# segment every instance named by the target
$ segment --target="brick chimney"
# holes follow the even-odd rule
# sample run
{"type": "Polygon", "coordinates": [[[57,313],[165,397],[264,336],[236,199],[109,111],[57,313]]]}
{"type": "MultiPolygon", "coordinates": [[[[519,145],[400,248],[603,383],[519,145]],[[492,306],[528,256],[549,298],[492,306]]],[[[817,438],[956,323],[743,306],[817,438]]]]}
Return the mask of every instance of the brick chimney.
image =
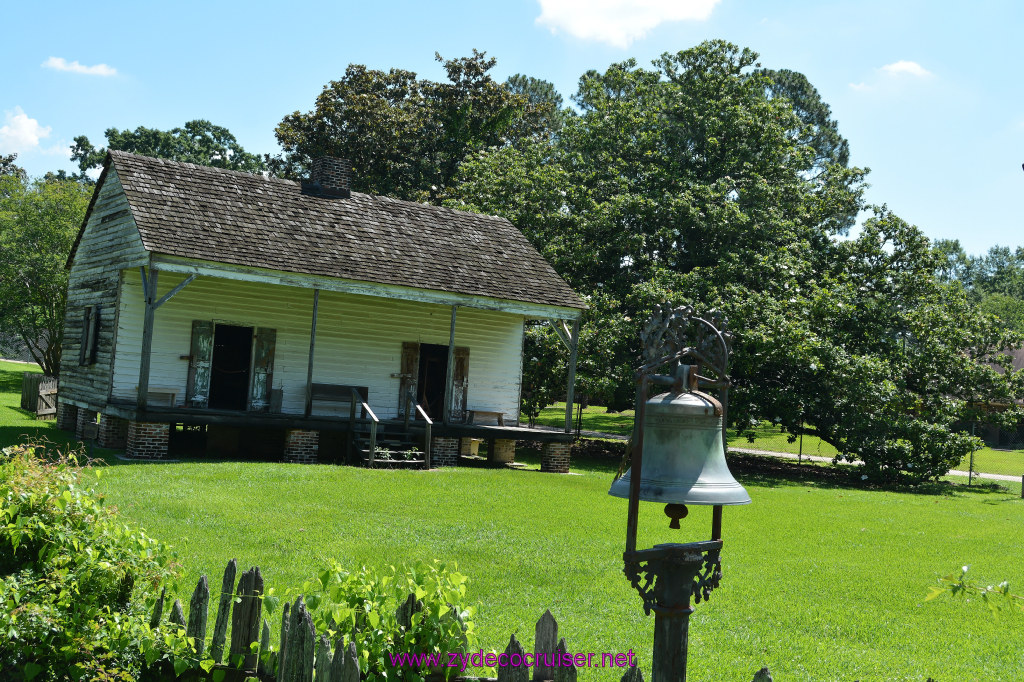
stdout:
{"type": "Polygon", "coordinates": [[[302,181],[302,193],[311,195],[338,198],[350,198],[350,182],[352,170],[351,162],[345,159],[326,157],[320,157],[312,160],[310,179],[302,181]]]}

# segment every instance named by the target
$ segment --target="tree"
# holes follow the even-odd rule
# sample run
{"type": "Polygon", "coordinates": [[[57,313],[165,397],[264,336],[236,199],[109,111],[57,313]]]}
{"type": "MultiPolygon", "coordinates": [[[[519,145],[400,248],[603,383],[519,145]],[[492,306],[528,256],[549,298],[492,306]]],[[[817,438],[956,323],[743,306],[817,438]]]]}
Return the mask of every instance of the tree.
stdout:
{"type": "Polygon", "coordinates": [[[16,176],[22,178],[26,176],[25,170],[16,164],[17,154],[13,153],[8,155],[0,155],[0,177],[5,176],[16,176]]]}
{"type": "Polygon", "coordinates": [[[167,131],[138,127],[134,130],[120,130],[111,127],[106,130],[107,148],[96,149],[85,135],[75,137],[71,158],[77,162],[83,177],[88,170],[101,167],[108,149],[124,151],[149,156],[254,173],[266,171],[268,163],[259,156],[245,151],[228,129],[200,119],[187,122],[184,126],[167,131]]]}
{"type": "Polygon", "coordinates": [[[819,93],[803,74],[786,69],[777,70],[767,69],[754,70],[754,77],[763,78],[766,94],[771,98],[780,97],[788,100],[793,111],[803,124],[801,128],[794,130],[801,143],[814,149],[815,155],[814,167],[819,171],[831,163],[847,167],[849,160],[849,143],[839,132],[837,123],[831,116],[831,109],[821,98],[819,93]]]}
{"type": "Polygon", "coordinates": [[[522,74],[516,74],[506,79],[505,86],[512,94],[526,96],[526,114],[518,123],[518,129],[510,135],[514,140],[527,139],[536,134],[556,134],[562,126],[562,119],[569,113],[563,108],[564,100],[551,82],[522,74]]]}
{"type": "MultiPolygon", "coordinates": [[[[939,261],[921,232],[880,207],[856,240],[839,240],[862,210],[865,170],[846,166],[845,143],[816,92],[799,73],[757,71],[756,54],[719,40],[655,60],[654,69],[641,69],[631,60],[583,75],[574,99],[580,114],[566,117],[557,135],[528,144],[489,149],[465,161],[450,204],[505,215],[524,232],[589,304],[581,332],[580,390],[613,410],[631,405],[640,326],[657,303],[692,304],[699,310],[722,309],[736,334],[730,414],[741,425],[769,418],[796,432],[804,426],[837,447],[843,457],[865,462],[862,472],[875,479],[923,480],[944,474],[975,442],[956,425],[978,403],[1021,395],[1018,379],[1000,374],[987,363],[1014,340],[975,308],[960,289],[935,279],[939,261]]],[[[553,334],[531,339],[555,347],[553,334]]]]}
{"type": "Polygon", "coordinates": [[[0,324],[6,332],[19,338],[45,373],[54,376],[59,373],[68,277],[65,261],[82,222],[91,196],[91,188],[83,182],[67,179],[42,179],[30,181],[23,177],[8,175],[0,177],[0,324]]]}
{"type": "Polygon", "coordinates": [[[493,146],[499,146],[543,127],[543,111],[529,107],[527,95],[517,94],[492,79],[490,72],[497,61],[474,49],[472,56],[447,60],[435,55],[447,72],[447,83],[418,78],[414,72],[394,68],[385,72],[352,63],[341,79],[329,82],[317,99],[314,110],[306,113],[295,112],[285,117],[276,129],[276,136],[287,156],[277,162],[292,170],[307,167],[316,156],[332,156],[349,159],[353,165],[352,187],[356,190],[410,200],[439,204],[448,191],[461,164],[468,155],[493,146]]]}

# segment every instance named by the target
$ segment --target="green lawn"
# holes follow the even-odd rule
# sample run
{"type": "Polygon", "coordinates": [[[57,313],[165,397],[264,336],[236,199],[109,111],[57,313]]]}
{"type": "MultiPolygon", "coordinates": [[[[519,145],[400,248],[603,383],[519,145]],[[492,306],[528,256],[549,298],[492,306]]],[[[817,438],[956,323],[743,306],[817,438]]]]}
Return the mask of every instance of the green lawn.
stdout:
{"type": "MultiPolygon", "coordinates": [[[[382,565],[432,558],[454,559],[471,578],[471,597],[481,602],[477,620],[485,649],[502,649],[512,631],[531,642],[534,621],[550,607],[571,647],[579,651],[637,651],[648,667],[653,627],[620,571],[626,502],[608,496],[609,472],[596,464],[576,476],[455,468],[434,472],[372,471],[345,467],[209,462],[176,464],[116,464],[105,469],[100,485],[112,501],[153,535],[175,544],[189,584],[202,572],[218,577],[228,559],[261,566],[270,586],[297,586],[330,555],[351,566],[382,565]]],[[[1024,614],[1008,613],[996,621],[981,604],[943,600],[924,603],[927,588],[937,576],[971,563],[979,579],[1019,585],[1024,577],[1018,555],[1024,539],[1024,505],[1017,492],[966,491],[937,495],[856,490],[774,475],[742,475],[755,503],[726,511],[725,577],[722,588],[696,610],[691,631],[691,680],[749,680],[755,670],[767,664],[779,680],[867,679],[1016,679],[1024,662],[1024,614]]],[[[708,509],[694,509],[681,531],[671,532],[659,506],[644,504],[641,547],[660,541],[702,539],[710,527],[708,509]]],[[[608,671],[584,678],[614,680],[608,671]]]]}
{"type": "MultiPolygon", "coordinates": [[[[481,605],[476,619],[484,648],[502,650],[513,632],[531,648],[535,619],[550,607],[572,651],[636,651],[647,674],[654,626],[621,572],[626,503],[607,495],[612,465],[576,461],[575,476],[477,469],[448,469],[432,472],[366,470],[348,467],[195,461],[173,464],[125,463],[110,457],[98,485],[129,519],[141,524],[150,534],[175,545],[184,575],[178,596],[185,602],[201,572],[217,583],[228,559],[262,567],[267,583],[281,591],[312,576],[327,556],[351,566],[391,564],[433,558],[454,559],[471,578],[470,597],[481,605]]],[[[732,464],[753,498],[753,505],[725,510],[724,582],[707,603],[697,605],[690,633],[690,681],[746,681],[764,664],[778,680],[1018,680],[1024,663],[1024,613],[1007,612],[995,620],[981,603],[923,599],[936,577],[970,563],[976,579],[995,583],[1007,578],[1019,593],[1024,576],[1019,554],[1024,541],[1024,508],[1019,485],[1005,489],[948,487],[945,495],[867,490],[843,486],[840,477],[774,460],[739,457],[732,464]]],[[[693,508],[681,531],[670,531],[659,505],[642,504],[640,546],[706,538],[710,525],[710,510],[693,508]]],[[[1,395],[0,424],[20,429],[33,422],[1,395]]],[[[582,671],[582,679],[618,680],[612,671],[582,671]]]]}

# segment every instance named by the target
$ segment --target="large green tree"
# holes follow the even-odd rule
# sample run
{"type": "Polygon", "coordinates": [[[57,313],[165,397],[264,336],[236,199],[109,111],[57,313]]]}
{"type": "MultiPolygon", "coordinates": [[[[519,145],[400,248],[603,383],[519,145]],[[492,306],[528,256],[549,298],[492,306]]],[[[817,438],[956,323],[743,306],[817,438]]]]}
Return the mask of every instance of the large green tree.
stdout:
{"type": "Polygon", "coordinates": [[[55,178],[30,180],[21,175],[0,175],[0,325],[5,331],[4,339],[13,334],[26,347],[45,373],[55,376],[59,373],[68,277],[65,261],[85,214],[92,189],[81,181],[55,178]]]}
{"type": "MultiPolygon", "coordinates": [[[[574,101],[579,109],[550,140],[492,149],[465,162],[452,204],[505,215],[524,231],[590,304],[581,333],[580,390],[596,402],[620,409],[632,402],[632,370],[638,363],[639,326],[658,302],[723,309],[737,335],[731,413],[740,424],[768,418],[797,431],[805,424],[850,459],[864,460],[866,476],[918,480],[942,475],[970,449],[971,438],[957,432],[957,421],[983,400],[1006,400],[1020,391],[1013,376],[999,374],[986,362],[1013,341],[972,306],[959,289],[936,279],[937,260],[922,233],[880,207],[856,240],[841,239],[863,209],[864,170],[847,166],[847,145],[817,94],[800,74],[759,70],[755,54],[718,40],[658,59],[650,70],[629,61],[583,75],[574,101]]],[[[530,331],[526,351],[539,367],[550,366],[558,345],[538,327],[530,331]]],[[[527,395],[544,394],[527,376],[527,395]]]]}
{"type": "Polygon", "coordinates": [[[149,156],[249,172],[261,172],[267,169],[266,161],[258,155],[247,152],[228,129],[205,120],[192,120],[180,127],[165,131],[140,126],[133,130],[108,128],[105,132],[108,147],[96,149],[85,135],[75,137],[71,158],[76,161],[83,176],[89,170],[101,167],[108,149],[123,151],[149,156]]]}
{"type": "MultiPolygon", "coordinates": [[[[528,93],[507,87],[490,76],[497,60],[475,50],[472,56],[445,60],[435,55],[445,68],[448,81],[431,81],[406,70],[392,69],[386,72],[355,64],[349,66],[342,78],[327,83],[310,112],[288,114],[276,128],[276,136],[286,155],[278,161],[278,172],[297,173],[318,155],[350,159],[353,165],[352,187],[356,190],[403,199],[439,203],[449,190],[463,160],[470,154],[542,132],[552,116],[550,97],[532,102],[528,93]]],[[[536,91],[527,84],[521,90],[536,91]]]]}

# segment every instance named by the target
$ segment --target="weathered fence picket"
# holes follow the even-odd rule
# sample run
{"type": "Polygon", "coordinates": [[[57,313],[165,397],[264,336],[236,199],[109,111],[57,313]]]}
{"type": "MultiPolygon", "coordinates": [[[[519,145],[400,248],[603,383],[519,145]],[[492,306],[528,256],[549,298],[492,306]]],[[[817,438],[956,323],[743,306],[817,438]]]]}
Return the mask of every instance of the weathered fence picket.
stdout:
{"type": "Polygon", "coordinates": [[[255,669],[258,653],[251,652],[251,644],[259,640],[259,628],[262,618],[262,599],[264,583],[259,568],[252,568],[248,571],[244,572],[239,580],[232,617],[232,633],[229,657],[233,665],[240,656],[243,660],[243,667],[248,670],[255,669]]]}
{"type": "MultiPolygon", "coordinates": [[[[555,653],[558,640],[558,625],[550,611],[547,609],[535,626],[535,661],[543,661],[541,657],[546,654],[550,655],[555,653]]],[[[549,666],[542,664],[537,664],[534,668],[533,679],[537,681],[554,679],[554,670],[559,666],[549,666]]]]}
{"type": "Polygon", "coordinates": [[[207,579],[204,574],[198,582],[191,599],[186,634],[194,639],[198,658],[202,661],[204,651],[207,628],[208,610],[210,595],[207,579]]]}
{"type": "MultiPolygon", "coordinates": [[[[361,673],[357,648],[351,637],[338,636],[332,651],[331,640],[325,632],[317,635],[312,617],[302,596],[283,605],[279,648],[272,651],[270,625],[262,615],[264,582],[259,569],[253,568],[243,573],[236,584],[237,562],[232,558],[225,570],[209,657],[223,670],[243,668],[247,675],[256,674],[265,682],[329,682],[360,682],[361,673]],[[231,625],[231,642],[228,666],[221,666],[229,621],[231,625]]],[[[526,650],[513,633],[504,652],[506,665],[498,665],[496,678],[488,678],[493,682],[576,682],[579,674],[564,637],[559,637],[559,624],[548,609],[539,619],[535,628],[533,671],[527,664],[526,650]]],[[[175,599],[168,618],[170,622],[185,629],[187,636],[193,638],[199,660],[203,660],[211,595],[205,574],[199,580],[191,598],[187,622],[181,601],[175,599]]],[[[412,616],[424,608],[424,604],[411,594],[394,612],[400,628],[412,628],[412,616]]],[[[163,618],[167,590],[162,591],[154,606],[151,623],[156,628],[163,618]]],[[[638,667],[628,667],[624,672],[620,682],[643,682],[644,676],[638,667]]],[[[754,682],[771,682],[770,672],[765,667],[755,675],[754,682]]],[[[454,618],[461,624],[462,620],[455,607],[442,618],[454,618]]]]}
{"type": "Polygon", "coordinates": [[[223,577],[222,586],[210,654],[215,663],[221,663],[226,640],[226,635],[235,583],[235,577],[237,570],[237,561],[233,558],[228,564],[223,577]]]}

